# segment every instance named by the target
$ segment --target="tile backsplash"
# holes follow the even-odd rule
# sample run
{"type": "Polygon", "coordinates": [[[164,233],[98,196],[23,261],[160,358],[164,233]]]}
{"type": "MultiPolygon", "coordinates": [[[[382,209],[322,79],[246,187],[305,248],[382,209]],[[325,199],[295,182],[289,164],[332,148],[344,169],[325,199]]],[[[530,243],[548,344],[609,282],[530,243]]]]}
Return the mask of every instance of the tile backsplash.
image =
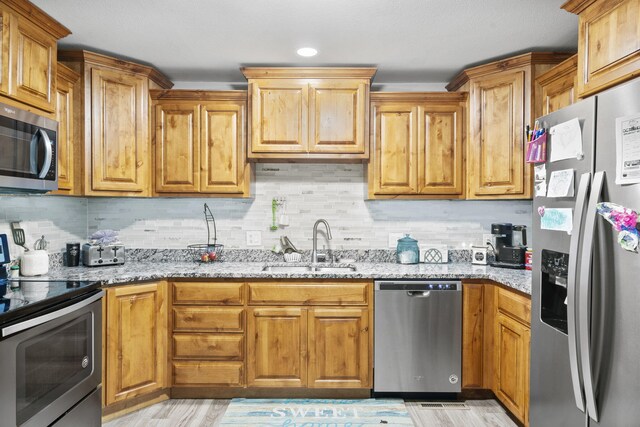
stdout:
{"type": "MultiPolygon", "coordinates": [[[[70,198],[50,196],[30,196],[0,197],[0,227],[9,226],[2,221],[20,218],[31,236],[47,235],[53,250],[62,250],[67,240],[84,240],[88,234],[100,229],[118,229],[122,242],[130,248],[183,248],[190,243],[206,243],[206,229],[202,205],[207,202],[217,220],[218,242],[229,248],[271,248],[282,235],[287,235],[298,249],[310,249],[312,245],[312,227],[317,218],[327,219],[334,238],[328,243],[323,233],[319,238],[319,248],[326,246],[335,249],[388,249],[390,233],[409,233],[421,243],[446,244],[453,248],[464,248],[481,243],[483,233],[488,233],[491,222],[509,222],[531,226],[532,201],[508,201],[398,200],[366,201],[366,167],[361,164],[293,164],[265,163],[255,165],[256,173],[252,199],[210,198],[162,198],[144,199],[122,198],[70,198]],[[274,197],[284,198],[289,225],[271,232],[271,202],[274,197]],[[247,246],[246,231],[258,231],[261,245],[247,246]]],[[[278,218],[283,211],[279,207],[278,218]]]]}

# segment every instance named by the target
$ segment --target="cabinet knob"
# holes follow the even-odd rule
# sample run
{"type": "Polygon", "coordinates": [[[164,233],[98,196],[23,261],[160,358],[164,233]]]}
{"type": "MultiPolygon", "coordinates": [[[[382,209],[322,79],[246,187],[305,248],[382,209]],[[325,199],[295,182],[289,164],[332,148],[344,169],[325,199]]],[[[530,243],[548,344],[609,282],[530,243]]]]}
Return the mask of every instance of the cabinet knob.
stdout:
{"type": "Polygon", "coordinates": [[[142,166],[144,162],[142,161],[138,161],[136,164],[137,167],[142,167],[142,166]]]}

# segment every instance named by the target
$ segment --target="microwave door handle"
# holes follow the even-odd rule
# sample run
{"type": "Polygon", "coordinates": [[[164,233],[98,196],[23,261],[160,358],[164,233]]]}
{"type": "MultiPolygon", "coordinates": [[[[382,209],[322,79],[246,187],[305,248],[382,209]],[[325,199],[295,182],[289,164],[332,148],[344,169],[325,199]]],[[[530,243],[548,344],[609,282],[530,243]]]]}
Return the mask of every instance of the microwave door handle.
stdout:
{"type": "Polygon", "coordinates": [[[41,137],[45,145],[45,157],[42,169],[39,171],[38,178],[45,178],[50,169],[53,158],[53,145],[47,133],[43,129],[39,129],[36,133],[36,138],[39,140],[37,137],[38,133],[41,137]]]}
{"type": "Polygon", "coordinates": [[[578,351],[576,316],[577,312],[577,300],[576,295],[579,252],[579,246],[583,220],[587,203],[588,192],[590,187],[591,173],[585,173],[581,175],[577,193],[573,224],[574,224],[574,230],[571,235],[569,255],[569,268],[567,282],[567,322],[570,370],[573,390],[576,406],[580,411],[585,412],[585,406],[582,377],[579,372],[578,351]]]}
{"type": "Polygon", "coordinates": [[[104,296],[104,291],[100,291],[94,295],[79,302],[56,311],[6,327],[1,329],[1,334],[2,338],[12,335],[25,330],[62,317],[89,305],[94,302],[100,299],[104,296]]]}
{"type": "Polygon", "coordinates": [[[581,359],[584,388],[587,407],[587,412],[592,419],[597,422],[599,418],[595,395],[595,384],[592,367],[591,346],[591,311],[592,263],[594,248],[594,237],[596,230],[596,218],[597,214],[596,207],[601,198],[605,175],[604,171],[595,172],[585,224],[583,252],[580,266],[579,307],[579,335],[581,359]]]}

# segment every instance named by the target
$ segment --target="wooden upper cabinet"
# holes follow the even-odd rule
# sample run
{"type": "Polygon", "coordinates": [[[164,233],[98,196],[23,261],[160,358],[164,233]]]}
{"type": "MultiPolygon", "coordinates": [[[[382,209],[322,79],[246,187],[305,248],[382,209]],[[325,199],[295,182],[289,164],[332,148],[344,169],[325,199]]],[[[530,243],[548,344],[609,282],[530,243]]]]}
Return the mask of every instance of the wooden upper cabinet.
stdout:
{"type": "Polygon", "coordinates": [[[91,52],[81,51],[60,51],[58,55],[60,61],[80,74],[79,88],[74,107],[75,131],[82,147],[82,185],[81,194],[91,196],[130,196],[139,197],[150,196],[152,192],[152,161],[149,113],[149,89],[171,87],[172,83],[153,68],[91,52]]]}
{"type": "Polygon", "coordinates": [[[76,178],[76,160],[78,160],[77,146],[77,142],[74,131],[74,121],[73,110],[75,92],[77,91],[76,83],[80,76],[72,70],[62,64],[58,64],[57,70],[56,103],[56,121],[58,121],[57,146],[58,166],[58,189],[57,194],[75,194],[77,189],[76,178]]]}
{"type": "Polygon", "coordinates": [[[526,199],[532,197],[533,178],[532,166],[524,162],[525,144],[524,126],[532,125],[535,119],[543,113],[542,91],[535,79],[552,67],[570,57],[571,53],[533,52],[482,65],[462,71],[447,85],[447,90],[469,92],[469,135],[466,152],[467,175],[466,182],[466,198],[471,199],[526,199]]]}
{"type": "Polygon", "coordinates": [[[70,31],[30,2],[23,0],[4,0],[0,6],[0,35],[2,46],[0,50],[0,89],[1,101],[25,109],[53,118],[56,106],[57,54],[57,41],[70,34],[70,31]]]}
{"type": "Polygon", "coordinates": [[[308,84],[268,79],[260,79],[250,82],[251,110],[251,138],[250,153],[306,153],[308,149],[308,84]]]}
{"type": "Polygon", "coordinates": [[[243,68],[242,71],[249,81],[249,97],[250,101],[249,120],[250,139],[248,157],[252,159],[368,159],[368,112],[370,80],[376,70],[371,68],[293,68],[243,68]]]}
{"type": "Polygon", "coordinates": [[[307,309],[301,308],[253,308],[248,310],[247,321],[247,387],[306,387],[307,380],[307,309]]]}
{"type": "Polygon", "coordinates": [[[108,405],[168,387],[167,368],[167,342],[168,338],[167,321],[167,299],[166,282],[152,283],[111,288],[107,289],[106,296],[107,313],[106,318],[106,377],[104,381],[106,404],[108,405]]]}
{"type": "Polygon", "coordinates": [[[246,91],[199,91],[177,90],[151,90],[151,96],[155,109],[155,194],[178,196],[198,194],[221,195],[228,197],[249,197],[250,173],[251,169],[246,160],[246,91]]]}
{"type": "Polygon", "coordinates": [[[524,112],[523,108],[524,92],[524,70],[476,80],[472,84],[471,91],[472,103],[474,107],[471,111],[471,126],[472,142],[469,146],[469,189],[472,196],[500,195],[504,194],[525,195],[524,159],[524,112]]]}
{"type": "Polygon", "coordinates": [[[155,192],[198,192],[200,187],[199,176],[200,157],[199,148],[199,105],[168,104],[162,103],[155,106],[156,133],[155,144],[155,192]]]}
{"type": "Polygon", "coordinates": [[[542,88],[542,115],[548,114],[572,104],[577,101],[577,67],[578,57],[577,54],[555,66],[538,77],[536,81],[542,88]]]}
{"type": "Polygon", "coordinates": [[[593,94],[640,75],[640,0],[570,0],[565,3],[562,8],[579,16],[578,55],[578,96],[583,97],[593,94]]]}
{"type": "Polygon", "coordinates": [[[201,192],[208,193],[248,195],[249,178],[248,173],[249,167],[246,162],[245,147],[246,142],[245,133],[246,122],[245,117],[246,105],[244,101],[233,103],[209,102],[201,106],[201,192]]]}
{"type": "Polygon", "coordinates": [[[115,191],[130,192],[148,194],[150,165],[148,118],[148,82],[142,77],[108,69],[94,68],[91,75],[92,115],[92,138],[91,189],[95,191],[115,191]]]}
{"type": "Polygon", "coordinates": [[[364,144],[367,140],[365,133],[368,111],[368,99],[367,99],[369,80],[355,81],[343,82],[329,82],[309,84],[309,118],[310,152],[339,153],[365,153],[367,148],[364,144]]]}
{"type": "Polygon", "coordinates": [[[308,315],[308,343],[309,355],[308,378],[308,387],[321,388],[366,388],[371,386],[370,373],[371,336],[369,328],[369,308],[341,308],[327,309],[313,308],[308,315]]]}
{"type": "Polygon", "coordinates": [[[461,93],[372,93],[371,129],[372,149],[368,173],[369,179],[369,198],[459,198],[464,196],[464,138],[466,95],[461,93]]]}

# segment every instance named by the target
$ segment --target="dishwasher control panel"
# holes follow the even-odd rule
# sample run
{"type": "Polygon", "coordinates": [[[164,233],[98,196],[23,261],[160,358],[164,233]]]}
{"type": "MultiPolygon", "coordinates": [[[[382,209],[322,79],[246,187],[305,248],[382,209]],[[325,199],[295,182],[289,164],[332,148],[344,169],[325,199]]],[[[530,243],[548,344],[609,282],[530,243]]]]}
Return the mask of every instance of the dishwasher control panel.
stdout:
{"type": "Polygon", "coordinates": [[[457,291],[462,289],[461,282],[457,281],[380,281],[376,281],[375,290],[392,290],[421,291],[457,291]]]}

